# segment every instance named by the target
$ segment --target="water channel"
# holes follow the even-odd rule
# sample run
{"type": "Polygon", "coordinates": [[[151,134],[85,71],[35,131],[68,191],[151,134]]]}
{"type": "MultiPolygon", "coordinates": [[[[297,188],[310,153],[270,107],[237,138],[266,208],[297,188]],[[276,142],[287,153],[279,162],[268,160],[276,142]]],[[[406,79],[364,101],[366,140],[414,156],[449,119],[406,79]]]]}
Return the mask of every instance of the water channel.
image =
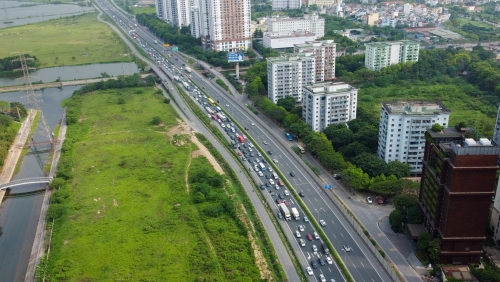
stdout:
{"type": "MultiPolygon", "coordinates": [[[[17,186],[7,193],[0,207],[0,225],[3,229],[3,233],[0,237],[0,282],[24,281],[38,222],[43,196],[41,192],[45,186],[42,183],[22,186],[17,186]]],[[[82,86],[69,86],[60,88],[48,88],[41,91],[36,91],[40,105],[48,125],[52,131],[62,118],[63,110],[60,105],[63,100],[71,96],[73,92],[82,86]]],[[[47,78],[45,82],[53,81],[50,77],[65,77],[69,80],[93,77],[98,77],[100,72],[106,71],[109,75],[118,75],[123,73],[125,69],[120,62],[115,64],[101,64],[70,67],[72,72],[68,72],[68,67],[38,70],[39,74],[47,78]]],[[[42,176],[42,169],[34,155],[28,153],[22,161],[20,172],[12,178],[19,179],[30,177],[42,176]]],[[[0,94],[0,99],[5,101],[26,103],[26,92],[12,92],[0,94]]],[[[125,74],[134,74],[137,70],[137,66],[132,63],[127,65],[125,74]]],[[[40,132],[34,135],[35,141],[47,139],[40,132]]],[[[4,86],[9,80],[0,80],[0,86],[4,86]]],[[[45,160],[49,154],[42,154],[40,159],[45,160]]]]}
{"type": "Polygon", "coordinates": [[[93,7],[80,6],[74,3],[62,4],[46,4],[38,2],[3,1],[0,7],[0,29],[14,26],[18,26],[64,17],[95,11],[93,7]]]}
{"type": "MultiPolygon", "coordinates": [[[[40,81],[45,82],[52,82],[58,79],[65,81],[76,79],[87,79],[101,77],[101,73],[106,73],[111,76],[130,75],[139,72],[137,65],[134,63],[111,63],[107,64],[97,64],[78,66],[69,66],[49,68],[45,68],[30,72],[31,80],[34,82],[40,81]]],[[[8,74],[0,76],[0,86],[21,85],[25,83],[22,72],[17,72],[12,74],[8,74]]]]}

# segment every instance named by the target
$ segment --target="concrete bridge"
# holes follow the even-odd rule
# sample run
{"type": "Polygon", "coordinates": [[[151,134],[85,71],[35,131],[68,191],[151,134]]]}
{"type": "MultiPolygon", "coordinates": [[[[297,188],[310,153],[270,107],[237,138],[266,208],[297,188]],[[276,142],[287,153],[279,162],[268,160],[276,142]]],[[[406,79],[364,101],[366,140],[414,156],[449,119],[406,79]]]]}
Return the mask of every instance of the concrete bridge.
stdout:
{"type": "Polygon", "coordinates": [[[32,178],[26,178],[22,179],[14,180],[8,183],[2,184],[0,184],[0,190],[4,190],[4,189],[23,185],[41,183],[49,183],[51,182],[53,178],[51,177],[36,177],[32,178]]]}

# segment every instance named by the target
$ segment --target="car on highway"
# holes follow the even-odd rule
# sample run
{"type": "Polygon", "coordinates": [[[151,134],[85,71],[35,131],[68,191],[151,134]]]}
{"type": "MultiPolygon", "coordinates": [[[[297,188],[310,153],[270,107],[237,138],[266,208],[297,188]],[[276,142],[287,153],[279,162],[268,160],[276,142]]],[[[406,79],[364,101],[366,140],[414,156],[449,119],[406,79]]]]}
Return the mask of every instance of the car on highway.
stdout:
{"type": "Polygon", "coordinates": [[[301,237],[300,231],[296,230],[296,237],[299,238],[301,237]]]}
{"type": "Polygon", "coordinates": [[[267,141],[263,141],[263,142],[264,145],[268,145],[268,142],[267,141]]]}
{"type": "Polygon", "coordinates": [[[300,231],[304,231],[305,229],[303,225],[299,225],[298,228],[300,231]]]}
{"type": "Polygon", "coordinates": [[[315,246],[317,245],[312,245],[312,248],[313,252],[317,252],[318,250],[319,249],[315,246]]]}
{"type": "Polygon", "coordinates": [[[324,275],[322,274],[319,275],[319,280],[322,282],[326,282],[326,279],[324,275]]]}
{"type": "Polygon", "coordinates": [[[305,195],[303,191],[299,192],[300,197],[305,197],[305,195]]]}
{"type": "Polygon", "coordinates": [[[265,190],[265,185],[263,184],[260,185],[261,190],[265,190]]]}
{"type": "Polygon", "coordinates": [[[341,176],[338,174],[334,174],[333,177],[338,180],[339,179],[341,179],[341,176]]]}
{"type": "Polygon", "coordinates": [[[270,155],[272,155],[272,151],[268,151],[266,152],[270,155]]]}
{"type": "Polygon", "coordinates": [[[321,259],[323,258],[318,258],[318,261],[321,266],[327,265],[326,264],[325,260],[321,259]]]}
{"type": "Polygon", "coordinates": [[[263,175],[262,171],[258,171],[258,174],[261,178],[263,175]]]}
{"type": "Polygon", "coordinates": [[[285,197],[286,196],[290,196],[290,194],[288,190],[284,190],[285,197]]]}
{"type": "Polygon", "coordinates": [[[278,184],[275,184],[275,187],[278,191],[280,189],[278,184]]]}
{"type": "Polygon", "coordinates": [[[313,241],[313,236],[312,238],[311,234],[307,234],[307,237],[309,241],[313,241]]]}
{"type": "Polygon", "coordinates": [[[279,195],[279,198],[284,199],[284,196],[281,192],[279,195]]]}
{"type": "Polygon", "coordinates": [[[242,156],[242,155],[241,151],[238,151],[238,155],[241,156],[242,156]]]}
{"type": "MultiPolygon", "coordinates": [[[[269,183],[272,185],[276,185],[275,184],[273,179],[269,179],[269,183]]],[[[285,194],[286,196],[286,193],[285,194]]]]}
{"type": "Polygon", "coordinates": [[[299,239],[299,242],[302,247],[305,247],[306,245],[306,241],[303,239],[299,239]]]}
{"type": "Polygon", "coordinates": [[[316,232],[314,232],[313,235],[316,240],[319,240],[320,238],[319,234],[316,232]]]}
{"type": "Polygon", "coordinates": [[[287,206],[289,206],[291,204],[285,200],[283,200],[283,203],[287,206]]]}
{"type": "Polygon", "coordinates": [[[307,216],[304,216],[303,218],[304,222],[309,222],[309,220],[307,216]]]}
{"type": "Polygon", "coordinates": [[[320,220],[319,222],[321,226],[324,226],[322,227],[326,226],[326,222],[324,220],[320,220]]]}
{"type": "Polygon", "coordinates": [[[294,172],[290,172],[290,176],[294,177],[295,175],[295,173],[294,172]]]}
{"type": "Polygon", "coordinates": [[[326,255],[326,259],[327,263],[331,265],[332,263],[333,265],[333,261],[331,257],[327,256],[326,255]]]}
{"type": "Polygon", "coordinates": [[[350,252],[351,250],[351,248],[347,245],[343,245],[343,249],[347,252],[350,252]]]}
{"type": "Polygon", "coordinates": [[[311,268],[311,267],[307,267],[306,270],[307,274],[310,276],[314,275],[313,274],[313,272],[311,268]]]}
{"type": "Polygon", "coordinates": [[[373,201],[372,201],[371,197],[367,197],[366,199],[369,204],[372,204],[373,201]]]}
{"type": "Polygon", "coordinates": [[[317,261],[311,261],[310,263],[312,268],[316,269],[318,266],[316,262],[317,261]]]}
{"type": "Polygon", "coordinates": [[[270,194],[270,196],[275,196],[276,194],[275,193],[271,191],[270,194]]]}
{"type": "Polygon", "coordinates": [[[281,200],[280,199],[276,199],[276,202],[278,205],[281,204],[281,200]]]}
{"type": "Polygon", "coordinates": [[[278,160],[277,159],[273,159],[273,160],[274,163],[278,163],[278,160]]]}

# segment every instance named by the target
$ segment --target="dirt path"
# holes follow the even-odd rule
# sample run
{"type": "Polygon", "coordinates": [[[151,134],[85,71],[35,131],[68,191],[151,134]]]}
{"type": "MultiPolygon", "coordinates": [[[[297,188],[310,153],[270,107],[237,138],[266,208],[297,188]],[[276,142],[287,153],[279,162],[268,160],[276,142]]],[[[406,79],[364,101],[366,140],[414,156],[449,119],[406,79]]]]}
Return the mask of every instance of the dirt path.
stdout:
{"type": "Polygon", "coordinates": [[[220,165],[210,153],[206,147],[195,137],[197,136],[192,135],[191,137],[191,141],[198,146],[198,150],[192,152],[192,158],[194,158],[200,155],[205,156],[212,165],[217,172],[222,175],[224,172],[220,165]]]}

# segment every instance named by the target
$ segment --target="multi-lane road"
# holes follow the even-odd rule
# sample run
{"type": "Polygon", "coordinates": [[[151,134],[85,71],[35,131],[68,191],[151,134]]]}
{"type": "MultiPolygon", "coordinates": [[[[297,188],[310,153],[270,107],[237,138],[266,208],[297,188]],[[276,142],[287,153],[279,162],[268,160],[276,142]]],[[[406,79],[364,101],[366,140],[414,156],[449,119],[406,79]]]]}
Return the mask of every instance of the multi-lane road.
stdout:
{"type": "MultiPolygon", "coordinates": [[[[242,105],[239,97],[235,97],[217,89],[210,81],[196,73],[189,74],[182,71],[184,61],[182,57],[173,54],[176,59],[164,64],[174,71],[174,74],[181,75],[187,80],[188,78],[204,88],[207,93],[219,102],[220,106],[243,127],[248,128],[246,132],[239,132],[239,134],[251,135],[265,153],[272,151],[271,158],[277,160],[276,166],[285,175],[296,191],[304,193],[303,201],[316,220],[323,220],[327,223],[323,228],[325,233],[351,274],[355,281],[387,281],[391,280],[367,247],[347,222],[320,190],[323,187],[318,187],[308,174],[304,173],[302,166],[293,157],[286,140],[282,134],[273,132],[242,105]],[[294,172],[294,177],[290,176],[290,172],[294,172]]],[[[304,269],[320,259],[326,260],[326,257],[320,247],[322,240],[315,240],[309,241],[306,236],[315,232],[314,227],[303,219],[304,212],[299,209],[301,216],[299,221],[279,221],[287,231],[287,236],[299,257],[304,269]],[[300,224],[304,227],[304,232],[299,232],[306,243],[302,248],[296,234],[300,224]],[[315,253],[312,248],[313,243],[319,248],[315,253]]],[[[144,30],[140,27],[134,27],[147,51],[155,55],[155,62],[161,57],[160,64],[164,61],[164,49],[144,30]]],[[[321,273],[327,278],[341,281],[345,280],[335,264],[327,264],[314,269],[314,275],[309,277],[311,281],[318,281],[321,273]]],[[[277,189],[272,185],[263,191],[269,205],[273,206],[277,216],[276,202],[277,194],[282,193],[284,188],[277,189]]],[[[107,9],[112,10],[116,20],[124,29],[133,28],[128,24],[136,24],[117,12],[113,7],[107,6],[107,9]]],[[[296,204],[297,200],[290,196],[285,196],[291,207],[301,208],[296,204]]],[[[270,183],[265,177],[253,174],[259,183],[270,183]]],[[[244,162],[245,167],[253,167],[252,163],[244,162]]],[[[249,155],[248,148],[240,148],[245,150],[249,155]]],[[[200,107],[204,109],[203,103],[199,103],[200,107]]],[[[200,98],[196,95],[193,99],[200,98]]]]}

